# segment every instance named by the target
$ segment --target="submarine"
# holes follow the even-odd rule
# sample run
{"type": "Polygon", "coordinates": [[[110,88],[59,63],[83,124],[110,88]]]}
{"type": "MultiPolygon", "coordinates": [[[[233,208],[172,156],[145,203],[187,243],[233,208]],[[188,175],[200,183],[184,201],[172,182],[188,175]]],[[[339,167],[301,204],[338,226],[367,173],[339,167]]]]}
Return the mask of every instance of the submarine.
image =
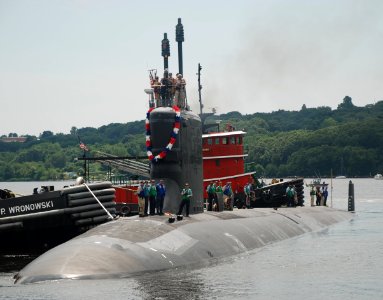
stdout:
{"type": "Polygon", "coordinates": [[[50,250],[33,261],[19,272],[15,277],[15,282],[26,283],[63,279],[91,279],[122,278],[150,272],[184,267],[195,268],[207,266],[218,261],[223,258],[238,255],[242,253],[306,233],[320,230],[338,222],[350,220],[353,214],[346,212],[325,207],[298,207],[294,208],[280,208],[276,210],[265,208],[194,214],[189,218],[170,223],[163,216],[152,216],[145,218],[133,217],[123,218],[100,225],[77,237],[50,250]]]}
{"type": "MultiPolygon", "coordinates": [[[[29,283],[61,279],[96,279],[129,277],[144,273],[186,267],[194,268],[206,266],[222,259],[307,233],[321,230],[336,223],[353,219],[353,213],[326,207],[296,207],[244,209],[236,209],[219,212],[204,210],[203,191],[201,121],[200,117],[189,109],[186,99],[175,99],[179,105],[167,101],[170,93],[165,80],[162,84],[146,91],[149,95],[149,107],[146,120],[146,142],[147,154],[150,161],[150,177],[155,180],[163,179],[167,188],[164,211],[174,214],[178,211],[182,188],[187,181],[193,190],[193,195],[190,205],[190,217],[180,218],[171,223],[168,216],[155,215],[142,218],[138,216],[117,219],[98,226],[46,252],[27,265],[15,275],[15,283],[29,283]]],[[[179,74],[182,74],[182,57],[183,27],[180,18],[175,29],[179,52],[179,74]]],[[[164,79],[168,74],[169,44],[166,33],[162,42],[162,55],[164,59],[164,79]]]]}

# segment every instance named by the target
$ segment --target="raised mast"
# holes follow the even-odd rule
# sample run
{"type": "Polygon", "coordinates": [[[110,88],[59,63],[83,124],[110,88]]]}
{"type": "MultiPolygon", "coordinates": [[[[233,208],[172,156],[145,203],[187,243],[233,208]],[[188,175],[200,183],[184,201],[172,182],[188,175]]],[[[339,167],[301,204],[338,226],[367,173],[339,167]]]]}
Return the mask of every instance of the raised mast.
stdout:
{"type": "Polygon", "coordinates": [[[162,51],[162,55],[164,59],[164,70],[168,69],[168,58],[170,55],[170,45],[169,41],[167,37],[167,33],[164,33],[164,39],[162,40],[161,47],[162,51]]]}
{"type": "Polygon", "coordinates": [[[202,68],[199,62],[198,67],[198,91],[199,95],[200,111],[200,115],[202,119],[203,109],[203,107],[201,93],[202,88],[200,76],[201,74],[201,70],[202,68]]]}
{"type": "Polygon", "coordinates": [[[183,26],[181,22],[181,18],[178,18],[178,23],[176,26],[176,41],[178,44],[178,56],[179,70],[179,74],[182,74],[183,76],[183,59],[182,48],[182,44],[184,41],[184,31],[183,26]]]}

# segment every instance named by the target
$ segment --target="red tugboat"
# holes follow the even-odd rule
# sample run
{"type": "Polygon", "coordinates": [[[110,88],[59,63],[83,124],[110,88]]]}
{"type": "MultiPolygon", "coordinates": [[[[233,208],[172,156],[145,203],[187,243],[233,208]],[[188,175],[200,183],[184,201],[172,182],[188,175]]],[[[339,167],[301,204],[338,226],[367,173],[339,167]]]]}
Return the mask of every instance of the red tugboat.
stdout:
{"type": "Polygon", "coordinates": [[[203,166],[204,182],[205,198],[207,198],[206,189],[210,182],[220,182],[221,187],[230,181],[234,194],[238,194],[243,191],[246,184],[254,182],[252,176],[255,172],[245,173],[244,161],[247,154],[244,154],[243,143],[243,136],[247,133],[243,131],[236,131],[230,126],[229,131],[223,132],[214,132],[203,134],[202,138],[203,152],[203,166]]]}
{"type": "Polygon", "coordinates": [[[256,178],[255,171],[245,173],[245,159],[248,155],[244,153],[243,139],[246,132],[234,130],[230,125],[225,132],[213,132],[207,133],[202,135],[203,155],[204,192],[204,199],[209,198],[206,191],[209,184],[215,182],[223,186],[230,181],[232,187],[234,204],[237,208],[244,208],[246,196],[244,190],[246,185],[250,184],[251,193],[250,202],[250,207],[279,207],[287,204],[286,190],[289,185],[293,185],[296,192],[296,204],[302,206],[304,202],[304,182],[302,178],[285,181],[282,179],[272,181],[272,184],[267,185],[263,181],[261,182],[256,178]]]}

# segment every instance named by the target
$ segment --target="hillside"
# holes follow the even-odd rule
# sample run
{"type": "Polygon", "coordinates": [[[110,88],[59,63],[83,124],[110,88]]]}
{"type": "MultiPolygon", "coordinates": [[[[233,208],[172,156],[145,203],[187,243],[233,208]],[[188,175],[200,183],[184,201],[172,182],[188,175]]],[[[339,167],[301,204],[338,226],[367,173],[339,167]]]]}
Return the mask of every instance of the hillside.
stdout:
{"type": "MultiPolygon", "coordinates": [[[[383,101],[363,107],[353,106],[351,97],[345,97],[335,110],[328,107],[308,108],[304,105],[300,111],[287,111],[281,110],[270,113],[258,113],[243,115],[237,111],[210,117],[207,122],[220,121],[221,130],[229,123],[237,129],[244,129],[247,133],[245,140],[245,148],[248,155],[246,165],[247,170],[256,170],[259,175],[269,177],[330,175],[332,169],[334,176],[341,174],[353,177],[364,177],[383,172],[383,101]]],[[[45,131],[37,138],[29,135],[24,143],[10,143],[0,142],[0,181],[17,180],[41,180],[62,179],[82,173],[82,163],[74,159],[84,154],[79,147],[78,135],[90,150],[87,155],[97,155],[96,150],[120,156],[145,156],[144,120],[121,124],[114,123],[97,128],[72,128],[71,134],[54,134],[50,131],[45,131]]],[[[94,162],[89,173],[96,175],[106,173],[106,168],[94,162]]]]}

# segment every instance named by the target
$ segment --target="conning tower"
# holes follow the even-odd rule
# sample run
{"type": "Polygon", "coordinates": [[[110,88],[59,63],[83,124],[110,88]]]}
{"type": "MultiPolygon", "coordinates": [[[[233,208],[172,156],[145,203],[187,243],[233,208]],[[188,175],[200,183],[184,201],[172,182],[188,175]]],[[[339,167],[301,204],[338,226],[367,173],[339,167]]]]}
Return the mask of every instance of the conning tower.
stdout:
{"type": "MultiPolygon", "coordinates": [[[[164,58],[164,76],[159,85],[154,86],[152,91],[151,106],[148,112],[146,124],[147,136],[147,147],[149,159],[151,160],[151,168],[150,172],[151,178],[157,180],[164,179],[166,187],[166,195],[164,203],[164,211],[177,212],[181,199],[181,191],[185,183],[189,183],[193,193],[190,206],[190,213],[196,213],[203,212],[203,173],[201,118],[189,110],[187,105],[178,107],[174,103],[178,103],[171,91],[176,88],[175,81],[168,77],[169,72],[167,59],[170,55],[170,49],[167,38],[166,32],[162,41],[162,55],[164,58]],[[157,88],[158,94],[155,93],[157,88]]],[[[179,44],[178,50],[179,64],[179,74],[183,72],[182,59],[183,26],[179,18],[176,28],[176,39],[179,44]]]]}

